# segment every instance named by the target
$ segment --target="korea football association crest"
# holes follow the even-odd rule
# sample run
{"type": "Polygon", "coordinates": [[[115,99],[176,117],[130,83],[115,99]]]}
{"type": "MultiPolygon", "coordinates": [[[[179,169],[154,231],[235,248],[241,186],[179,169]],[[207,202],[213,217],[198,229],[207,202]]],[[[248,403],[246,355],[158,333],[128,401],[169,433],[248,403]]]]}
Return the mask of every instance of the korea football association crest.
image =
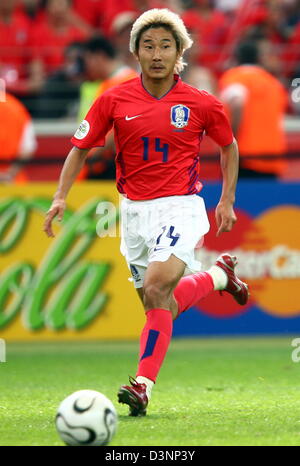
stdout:
{"type": "Polygon", "coordinates": [[[190,113],[190,109],[187,107],[183,105],[179,104],[180,105],[173,106],[171,109],[171,124],[175,126],[177,128],[184,128],[188,124],[190,113]]]}

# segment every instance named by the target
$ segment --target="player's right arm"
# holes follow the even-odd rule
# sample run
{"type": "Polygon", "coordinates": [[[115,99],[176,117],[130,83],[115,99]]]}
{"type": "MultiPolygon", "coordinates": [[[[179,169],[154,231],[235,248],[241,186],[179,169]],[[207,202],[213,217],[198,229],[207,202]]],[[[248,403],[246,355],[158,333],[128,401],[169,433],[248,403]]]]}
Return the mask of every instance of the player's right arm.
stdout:
{"type": "Polygon", "coordinates": [[[112,117],[111,94],[108,90],[103,96],[99,97],[94,103],[72,138],[71,141],[74,146],[66,159],[60,176],[58,188],[55,194],[51,207],[47,213],[44,225],[44,231],[49,237],[53,237],[52,222],[57,215],[59,221],[62,220],[64,211],[66,206],[66,198],[69,191],[84,163],[90,149],[94,147],[103,147],[105,143],[105,136],[112,127],[113,121],[112,117]]]}
{"type": "Polygon", "coordinates": [[[61,221],[66,207],[66,197],[82,167],[89,151],[89,149],[80,149],[74,146],[69,153],[65,161],[60,177],[57,191],[56,192],[51,206],[46,215],[43,229],[48,237],[54,237],[52,226],[52,222],[57,215],[58,221],[61,221]]]}

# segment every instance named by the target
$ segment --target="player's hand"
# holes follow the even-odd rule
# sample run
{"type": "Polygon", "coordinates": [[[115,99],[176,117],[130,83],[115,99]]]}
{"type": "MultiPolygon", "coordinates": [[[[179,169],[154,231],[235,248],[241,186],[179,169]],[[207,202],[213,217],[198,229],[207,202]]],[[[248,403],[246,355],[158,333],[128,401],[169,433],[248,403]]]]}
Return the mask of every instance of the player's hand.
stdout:
{"type": "Polygon", "coordinates": [[[237,218],[234,212],[233,208],[232,203],[226,202],[219,202],[219,203],[216,208],[215,214],[216,222],[218,230],[216,235],[217,237],[224,232],[228,232],[232,230],[233,227],[237,220],[237,218]]]}
{"type": "Polygon", "coordinates": [[[53,237],[55,236],[52,229],[52,222],[57,215],[58,222],[59,221],[61,221],[63,217],[66,206],[66,203],[64,199],[57,199],[55,200],[54,200],[51,206],[46,215],[46,219],[45,219],[43,231],[47,234],[48,237],[53,237]]]}

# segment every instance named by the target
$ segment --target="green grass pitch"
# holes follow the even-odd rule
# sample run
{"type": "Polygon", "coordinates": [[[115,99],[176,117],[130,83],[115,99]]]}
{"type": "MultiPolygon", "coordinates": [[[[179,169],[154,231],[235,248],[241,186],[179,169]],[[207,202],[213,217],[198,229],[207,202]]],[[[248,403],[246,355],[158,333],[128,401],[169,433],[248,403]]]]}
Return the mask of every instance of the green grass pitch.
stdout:
{"type": "Polygon", "coordinates": [[[143,418],[132,418],[127,416],[128,407],[117,403],[116,394],[120,385],[128,382],[128,374],[135,375],[138,342],[122,343],[107,342],[69,343],[7,343],[7,362],[0,364],[1,391],[0,396],[0,445],[63,445],[56,432],[54,422],[57,407],[62,399],[76,390],[88,388],[102,392],[112,400],[119,414],[118,430],[110,446],[191,446],[214,445],[300,445],[300,363],[293,363],[291,359],[291,338],[266,338],[209,339],[173,340],[153,393],[147,416],[143,418]]]}

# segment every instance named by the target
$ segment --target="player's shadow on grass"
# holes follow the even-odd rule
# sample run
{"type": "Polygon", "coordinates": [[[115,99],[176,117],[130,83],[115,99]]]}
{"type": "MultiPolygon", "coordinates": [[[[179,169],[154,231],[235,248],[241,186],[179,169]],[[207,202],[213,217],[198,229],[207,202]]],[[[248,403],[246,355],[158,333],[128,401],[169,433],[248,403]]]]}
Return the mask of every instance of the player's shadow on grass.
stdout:
{"type": "Polygon", "coordinates": [[[124,414],[119,414],[118,417],[119,421],[129,422],[133,422],[134,420],[139,421],[143,421],[141,420],[148,421],[146,420],[152,421],[157,419],[164,420],[171,420],[176,417],[177,418],[178,417],[178,413],[162,413],[158,414],[154,413],[152,413],[144,416],[129,416],[128,414],[122,415],[124,414]]]}

